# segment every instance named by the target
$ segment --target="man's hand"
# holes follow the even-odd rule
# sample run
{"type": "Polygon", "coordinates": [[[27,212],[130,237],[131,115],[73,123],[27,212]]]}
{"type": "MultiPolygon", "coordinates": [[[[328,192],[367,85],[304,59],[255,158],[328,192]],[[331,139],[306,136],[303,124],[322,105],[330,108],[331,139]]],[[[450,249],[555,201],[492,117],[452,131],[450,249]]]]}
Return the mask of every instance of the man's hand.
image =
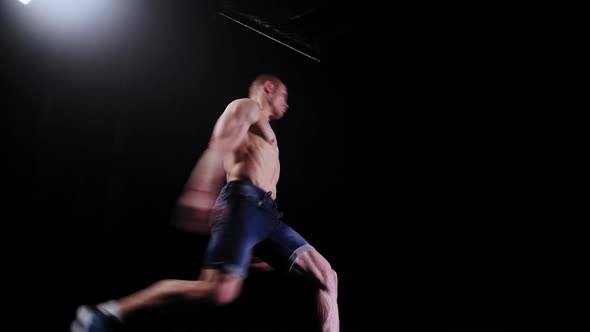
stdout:
{"type": "Polygon", "coordinates": [[[209,220],[216,198],[216,194],[207,192],[188,189],[178,200],[176,209],[173,220],[173,225],[184,231],[201,234],[210,234],[210,229],[209,220]]]}

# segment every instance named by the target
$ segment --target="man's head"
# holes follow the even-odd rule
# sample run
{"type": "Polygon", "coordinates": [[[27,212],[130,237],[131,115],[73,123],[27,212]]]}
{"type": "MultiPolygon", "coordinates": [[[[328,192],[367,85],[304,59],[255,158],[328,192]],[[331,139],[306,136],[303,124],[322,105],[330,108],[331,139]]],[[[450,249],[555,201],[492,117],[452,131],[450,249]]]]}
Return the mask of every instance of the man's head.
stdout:
{"type": "Polygon", "coordinates": [[[287,110],[288,106],[287,100],[288,94],[286,85],[276,76],[268,74],[261,74],[251,83],[249,90],[249,97],[257,101],[260,105],[263,111],[268,114],[270,120],[278,119],[282,117],[287,110]]]}

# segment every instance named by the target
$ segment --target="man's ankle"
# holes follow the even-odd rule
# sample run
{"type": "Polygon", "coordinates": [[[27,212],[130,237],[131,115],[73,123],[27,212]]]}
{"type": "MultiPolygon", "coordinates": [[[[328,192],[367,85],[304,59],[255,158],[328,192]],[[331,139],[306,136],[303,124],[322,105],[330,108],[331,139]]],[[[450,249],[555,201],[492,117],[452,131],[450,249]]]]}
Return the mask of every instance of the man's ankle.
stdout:
{"type": "Polygon", "coordinates": [[[116,318],[118,321],[123,322],[123,319],[120,307],[118,303],[114,300],[109,300],[111,301],[104,302],[97,305],[96,308],[102,312],[104,314],[108,316],[116,318]]]}

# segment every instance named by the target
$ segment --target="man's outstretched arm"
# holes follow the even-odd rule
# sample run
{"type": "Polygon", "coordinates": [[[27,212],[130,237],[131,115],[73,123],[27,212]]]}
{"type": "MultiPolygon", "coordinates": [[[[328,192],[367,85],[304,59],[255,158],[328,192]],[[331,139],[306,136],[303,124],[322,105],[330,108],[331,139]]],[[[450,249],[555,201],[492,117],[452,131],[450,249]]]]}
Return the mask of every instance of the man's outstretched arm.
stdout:
{"type": "Polygon", "coordinates": [[[238,147],[245,137],[251,125],[258,121],[262,115],[257,103],[250,99],[238,99],[229,104],[224,112],[217,122],[207,148],[202,155],[195,166],[181,196],[178,198],[173,223],[182,230],[199,233],[206,233],[210,232],[208,221],[211,210],[220,191],[225,181],[226,175],[223,165],[224,158],[238,147]]]}

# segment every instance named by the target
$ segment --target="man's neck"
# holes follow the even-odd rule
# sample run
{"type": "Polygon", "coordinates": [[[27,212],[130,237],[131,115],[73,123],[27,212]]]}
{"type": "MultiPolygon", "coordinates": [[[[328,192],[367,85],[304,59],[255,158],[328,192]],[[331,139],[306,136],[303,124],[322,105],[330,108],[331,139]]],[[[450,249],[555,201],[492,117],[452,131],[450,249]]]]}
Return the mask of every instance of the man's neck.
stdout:
{"type": "Polygon", "coordinates": [[[257,102],[258,106],[259,105],[261,110],[264,115],[264,118],[268,121],[270,121],[270,107],[268,103],[264,103],[259,100],[256,98],[252,98],[253,100],[257,102]]]}

